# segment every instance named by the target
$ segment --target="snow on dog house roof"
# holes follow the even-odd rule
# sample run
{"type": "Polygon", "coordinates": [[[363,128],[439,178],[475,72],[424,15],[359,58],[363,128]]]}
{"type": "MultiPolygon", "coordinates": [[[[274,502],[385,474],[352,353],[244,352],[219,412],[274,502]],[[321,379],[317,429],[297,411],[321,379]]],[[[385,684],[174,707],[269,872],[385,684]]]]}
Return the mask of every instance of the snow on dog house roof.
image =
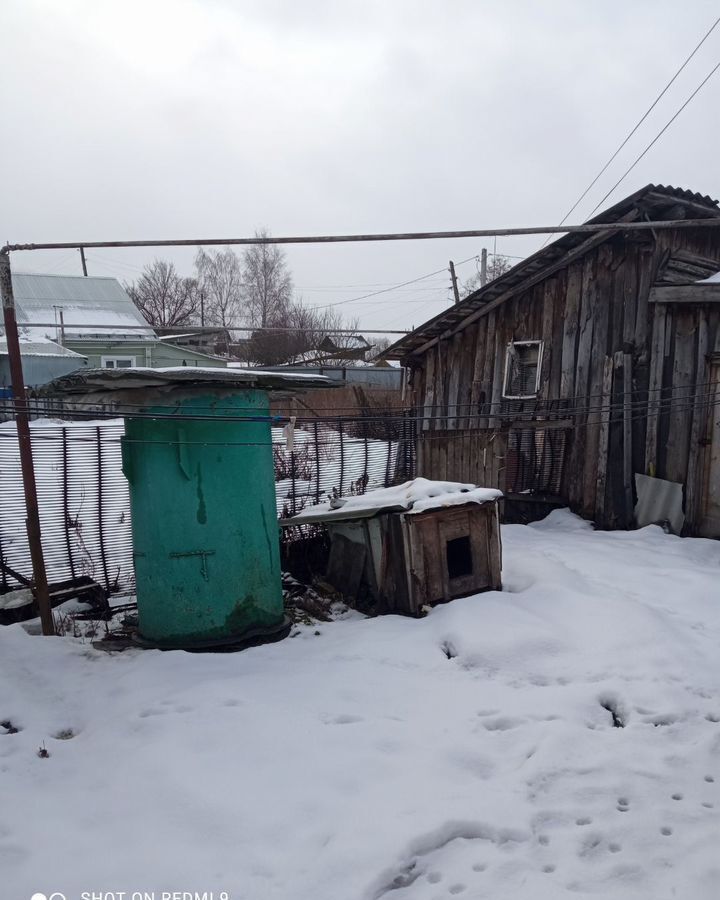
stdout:
{"type": "Polygon", "coordinates": [[[502,492],[495,489],[478,487],[472,484],[431,480],[420,477],[400,485],[371,491],[366,494],[334,499],[305,509],[291,518],[281,520],[280,524],[286,526],[338,520],[369,518],[383,512],[396,512],[418,513],[440,508],[471,503],[482,504],[496,501],[502,497],[502,492]]]}

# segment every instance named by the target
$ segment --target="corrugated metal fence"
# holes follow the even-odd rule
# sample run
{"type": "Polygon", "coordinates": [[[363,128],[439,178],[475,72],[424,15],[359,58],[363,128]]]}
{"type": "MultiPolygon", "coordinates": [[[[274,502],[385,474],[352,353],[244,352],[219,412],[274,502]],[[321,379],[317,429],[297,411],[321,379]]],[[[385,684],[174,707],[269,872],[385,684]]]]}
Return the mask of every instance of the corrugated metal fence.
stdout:
{"type": "MultiPolygon", "coordinates": [[[[120,441],[124,428],[121,418],[96,422],[38,420],[32,422],[31,430],[44,549],[49,580],[54,581],[88,574],[109,591],[131,588],[134,582],[129,494],[121,468],[120,441]]],[[[272,428],[278,516],[287,515],[332,496],[355,494],[415,477],[414,420],[409,414],[367,418],[325,418],[296,422],[291,449],[284,428],[272,428]]],[[[32,571],[25,529],[25,508],[16,431],[12,422],[0,424],[0,561],[29,580],[32,571]]],[[[18,581],[0,565],[0,588],[16,586],[18,581]]]]}

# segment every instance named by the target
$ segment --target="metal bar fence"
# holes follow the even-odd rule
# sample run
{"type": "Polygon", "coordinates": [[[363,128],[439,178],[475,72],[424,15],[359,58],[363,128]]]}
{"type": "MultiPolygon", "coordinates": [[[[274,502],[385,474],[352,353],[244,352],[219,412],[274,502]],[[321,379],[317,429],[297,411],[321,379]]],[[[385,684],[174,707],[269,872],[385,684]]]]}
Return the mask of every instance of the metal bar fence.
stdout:
{"type": "MultiPolygon", "coordinates": [[[[43,542],[49,579],[53,582],[88,574],[110,591],[131,590],[134,584],[130,506],[127,482],[122,474],[120,440],[124,430],[122,419],[106,419],[101,422],[59,421],[40,418],[32,422],[31,437],[37,477],[43,542]]],[[[297,422],[291,452],[282,428],[271,428],[278,516],[286,517],[339,494],[356,494],[415,477],[415,429],[413,416],[395,414],[383,418],[331,417],[297,422]]],[[[32,569],[24,524],[25,514],[16,430],[12,421],[0,425],[0,562],[29,579],[32,569]]],[[[0,565],[0,592],[19,586],[17,580],[0,565]]],[[[286,540],[298,537],[289,531],[286,540]]]]}

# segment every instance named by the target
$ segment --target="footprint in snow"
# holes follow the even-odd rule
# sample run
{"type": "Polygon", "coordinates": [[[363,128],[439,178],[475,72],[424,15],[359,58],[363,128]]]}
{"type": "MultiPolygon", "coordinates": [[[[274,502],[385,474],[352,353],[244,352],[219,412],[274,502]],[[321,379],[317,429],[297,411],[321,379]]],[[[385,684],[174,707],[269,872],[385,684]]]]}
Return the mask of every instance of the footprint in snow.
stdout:
{"type": "Polygon", "coordinates": [[[513,729],[523,724],[524,720],[519,718],[505,717],[500,717],[483,723],[485,728],[489,731],[505,731],[513,729]]]}
{"type": "Polygon", "coordinates": [[[355,715],[344,714],[333,716],[323,716],[322,718],[325,724],[329,724],[342,725],[359,723],[364,721],[363,717],[355,715]]]}
{"type": "Polygon", "coordinates": [[[712,775],[706,775],[704,778],[705,782],[710,783],[714,783],[715,779],[712,775]]]}
{"type": "Polygon", "coordinates": [[[617,810],[621,812],[627,812],[629,809],[629,800],[624,797],[619,797],[617,804],[617,810]]]}

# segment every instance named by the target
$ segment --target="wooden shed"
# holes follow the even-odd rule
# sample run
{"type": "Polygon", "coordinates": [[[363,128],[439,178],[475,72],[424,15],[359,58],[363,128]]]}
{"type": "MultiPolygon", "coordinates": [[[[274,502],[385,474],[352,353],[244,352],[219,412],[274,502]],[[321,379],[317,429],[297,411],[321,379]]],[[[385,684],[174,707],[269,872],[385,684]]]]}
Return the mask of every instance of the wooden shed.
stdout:
{"type": "Polygon", "coordinates": [[[720,538],[720,284],[704,281],[720,269],[720,207],[711,197],[672,187],[648,185],[590,221],[617,227],[590,233],[568,233],[398,341],[384,354],[408,365],[419,417],[417,474],[436,479],[457,479],[501,488],[506,515],[520,508],[528,518],[543,516],[549,504],[566,505],[605,529],[633,527],[640,490],[654,494],[644,506],[682,532],[720,538]],[[671,228],[623,230],[617,224],[664,220],[675,224],[671,228]],[[663,496],[681,498],[680,516],[663,509],[663,496]],[[709,227],[683,227],[683,220],[708,220],[709,227]]]}
{"type": "Polygon", "coordinates": [[[324,522],[330,535],[331,546],[326,580],[342,594],[348,603],[383,613],[399,613],[416,616],[427,606],[484,591],[501,589],[501,547],[498,511],[499,491],[455,482],[436,482],[418,478],[398,486],[372,491],[364,495],[341,498],[307,508],[294,517],[281,521],[283,527],[324,522]]]}

